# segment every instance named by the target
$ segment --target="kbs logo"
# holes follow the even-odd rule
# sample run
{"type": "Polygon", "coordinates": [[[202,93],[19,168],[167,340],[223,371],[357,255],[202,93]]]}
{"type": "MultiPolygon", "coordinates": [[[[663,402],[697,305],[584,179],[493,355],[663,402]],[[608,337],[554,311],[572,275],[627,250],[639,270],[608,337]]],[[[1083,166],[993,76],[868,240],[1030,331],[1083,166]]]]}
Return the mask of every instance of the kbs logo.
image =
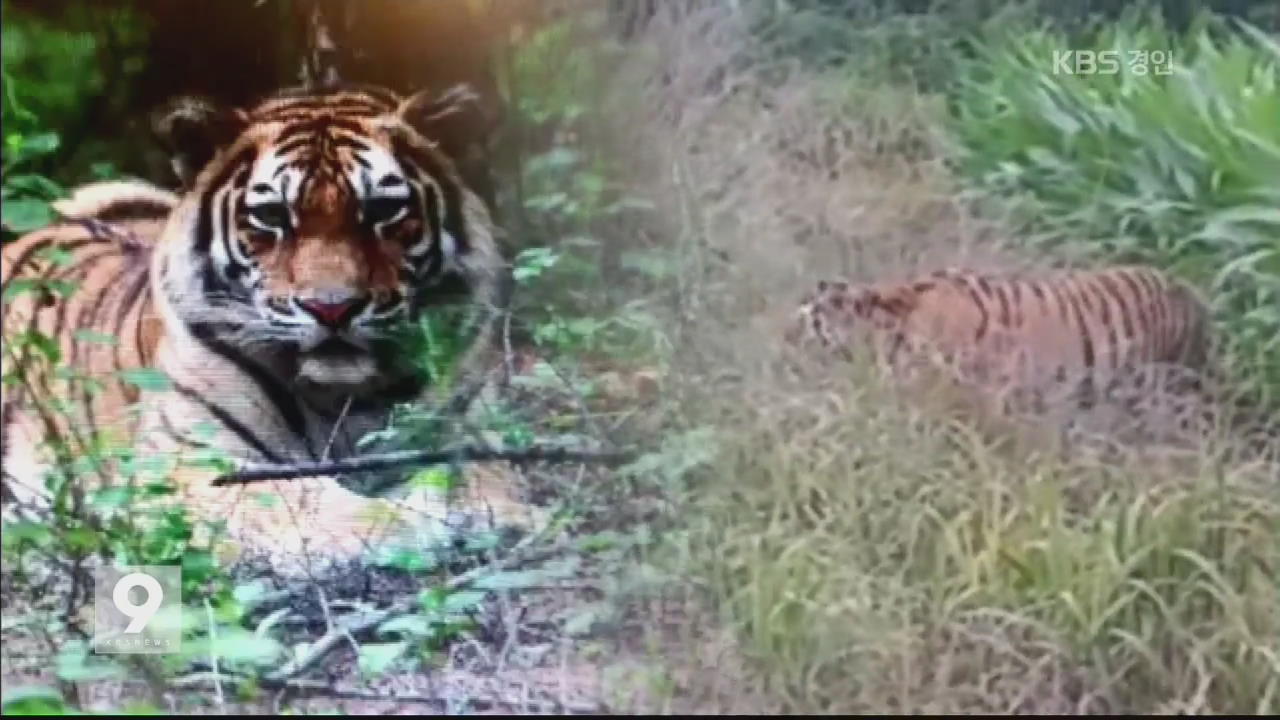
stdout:
{"type": "Polygon", "coordinates": [[[1080,75],[1109,75],[1118,74],[1122,68],[1136,75],[1145,75],[1150,72],[1157,75],[1168,75],[1172,73],[1172,53],[1168,51],[1133,51],[1105,50],[1101,51],[1087,50],[1055,50],[1053,57],[1053,74],[1080,75]]]}
{"type": "Polygon", "coordinates": [[[98,567],[94,573],[95,609],[95,623],[92,645],[96,653],[139,653],[154,654],[174,652],[181,648],[181,569],[175,566],[98,567]]]}

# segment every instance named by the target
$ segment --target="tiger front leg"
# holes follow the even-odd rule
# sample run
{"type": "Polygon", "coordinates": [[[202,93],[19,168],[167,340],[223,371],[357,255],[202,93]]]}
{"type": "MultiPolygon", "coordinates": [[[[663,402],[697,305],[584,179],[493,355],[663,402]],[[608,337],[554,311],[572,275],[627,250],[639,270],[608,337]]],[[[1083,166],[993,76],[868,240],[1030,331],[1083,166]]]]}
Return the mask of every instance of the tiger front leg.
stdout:
{"type": "Polygon", "coordinates": [[[376,560],[398,552],[437,551],[452,544],[457,532],[448,526],[447,504],[429,493],[406,493],[400,497],[372,497],[351,492],[331,476],[265,480],[219,486],[213,485],[220,472],[200,467],[182,467],[173,474],[174,499],[184,505],[197,529],[197,543],[212,543],[224,562],[246,557],[264,558],[279,572],[312,570],[334,563],[357,559],[376,560]]]}

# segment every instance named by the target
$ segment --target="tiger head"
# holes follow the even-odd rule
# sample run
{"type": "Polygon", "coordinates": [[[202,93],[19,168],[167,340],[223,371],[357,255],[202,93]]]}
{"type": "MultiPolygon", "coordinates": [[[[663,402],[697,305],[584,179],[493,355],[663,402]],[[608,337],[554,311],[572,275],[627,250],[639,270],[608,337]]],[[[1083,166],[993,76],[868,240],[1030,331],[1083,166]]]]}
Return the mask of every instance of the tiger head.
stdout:
{"type": "Polygon", "coordinates": [[[167,147],[186,190],[164,233],[154,268],[155,289],[168,326],[175,324],[220,353],[239,355],[305,387],[354,393],[376,391],[393,376],[395,332],[427,306],[462,290],[471,294],[498,281],[501,264],[485,204],[463,184],[450,157],[465,132],[473,133],[475,97],[459,87],[438,98],[420,93],[404,99],[381,89],[360,87],[313,92],[284,91],[246,109],[227,109],[199,99],[181,99],[155,118],[155,130],[167,147]]]}
{"type": "Polygon", "coordinates": [[[918,293],[909,284],[878,287],[854,285],[844,280],[822,281],[817,282],[816,290],[804,297],[784,331],[784,338],[789,345],[801,347],[813,344],[842,353],[848,352],[851,343],[873,332],[886,330],[897,326],[905,315],[915,308],[918,302],[918,293]]]}

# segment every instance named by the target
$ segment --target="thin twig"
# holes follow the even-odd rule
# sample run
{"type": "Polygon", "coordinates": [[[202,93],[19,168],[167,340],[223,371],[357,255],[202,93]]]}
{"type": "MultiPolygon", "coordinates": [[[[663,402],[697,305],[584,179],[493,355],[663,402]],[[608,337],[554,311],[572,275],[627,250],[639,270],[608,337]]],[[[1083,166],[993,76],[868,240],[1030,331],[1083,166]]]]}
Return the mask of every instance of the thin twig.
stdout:
{"type": "Polygon", "coordinates": [[[517,463],[538,462],[572,462],[622,464],[634,461],[634,451],[593,451],[573,450],[560,447],[533,447],[521,450],[490,449],[473,446],[460,446],[452,449],[436,451],[403,451],[369,455],[327,462],[283,464],[246,463],[237,471],[221,475],[213,481],[213,486],[218,487],[269,480],[303,478],[317,476],[365,472],[417,465],[497,461],[517,463]]]}
{"type": "Polygon", "coordinates": [[[503,313],[501,337],[502,343],[503,376],[498,386],[504,391],[508,388],[514,373],[514,354],[511,339],[511,312],[503,313]]]}
{"type": "Polygon", "coordinates": [[[218,656],[216,651],[217,647],[217,634],[212,605],[206,597],[204,601],[210,636],[209,659],[212,670],[214,691],[218,706],[225,715],[225,698],[219,672],[218,656]]]}
{"type": "Polygon", "coordinates": [[[348,395],[341,412],[334,425],[321,457],[321,461],[328,461],[334,443],[340,430],[342,423],[345,419],[353,401],[354,395],[348,395]]]}

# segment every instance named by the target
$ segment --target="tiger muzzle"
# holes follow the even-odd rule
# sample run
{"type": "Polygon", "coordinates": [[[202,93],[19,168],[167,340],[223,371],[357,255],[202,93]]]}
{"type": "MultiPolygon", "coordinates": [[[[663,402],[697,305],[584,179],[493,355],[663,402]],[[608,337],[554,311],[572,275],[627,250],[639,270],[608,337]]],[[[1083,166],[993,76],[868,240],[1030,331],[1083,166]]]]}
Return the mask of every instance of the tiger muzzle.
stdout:
{"type": "Polygon", "coordinates": [[[357,296],[339,293],[325,293],[314,297],[298,300],[298,306],[315,318],[320,324],[335,330],[345,327],[370,301],[369,296],[357,296]]]}

